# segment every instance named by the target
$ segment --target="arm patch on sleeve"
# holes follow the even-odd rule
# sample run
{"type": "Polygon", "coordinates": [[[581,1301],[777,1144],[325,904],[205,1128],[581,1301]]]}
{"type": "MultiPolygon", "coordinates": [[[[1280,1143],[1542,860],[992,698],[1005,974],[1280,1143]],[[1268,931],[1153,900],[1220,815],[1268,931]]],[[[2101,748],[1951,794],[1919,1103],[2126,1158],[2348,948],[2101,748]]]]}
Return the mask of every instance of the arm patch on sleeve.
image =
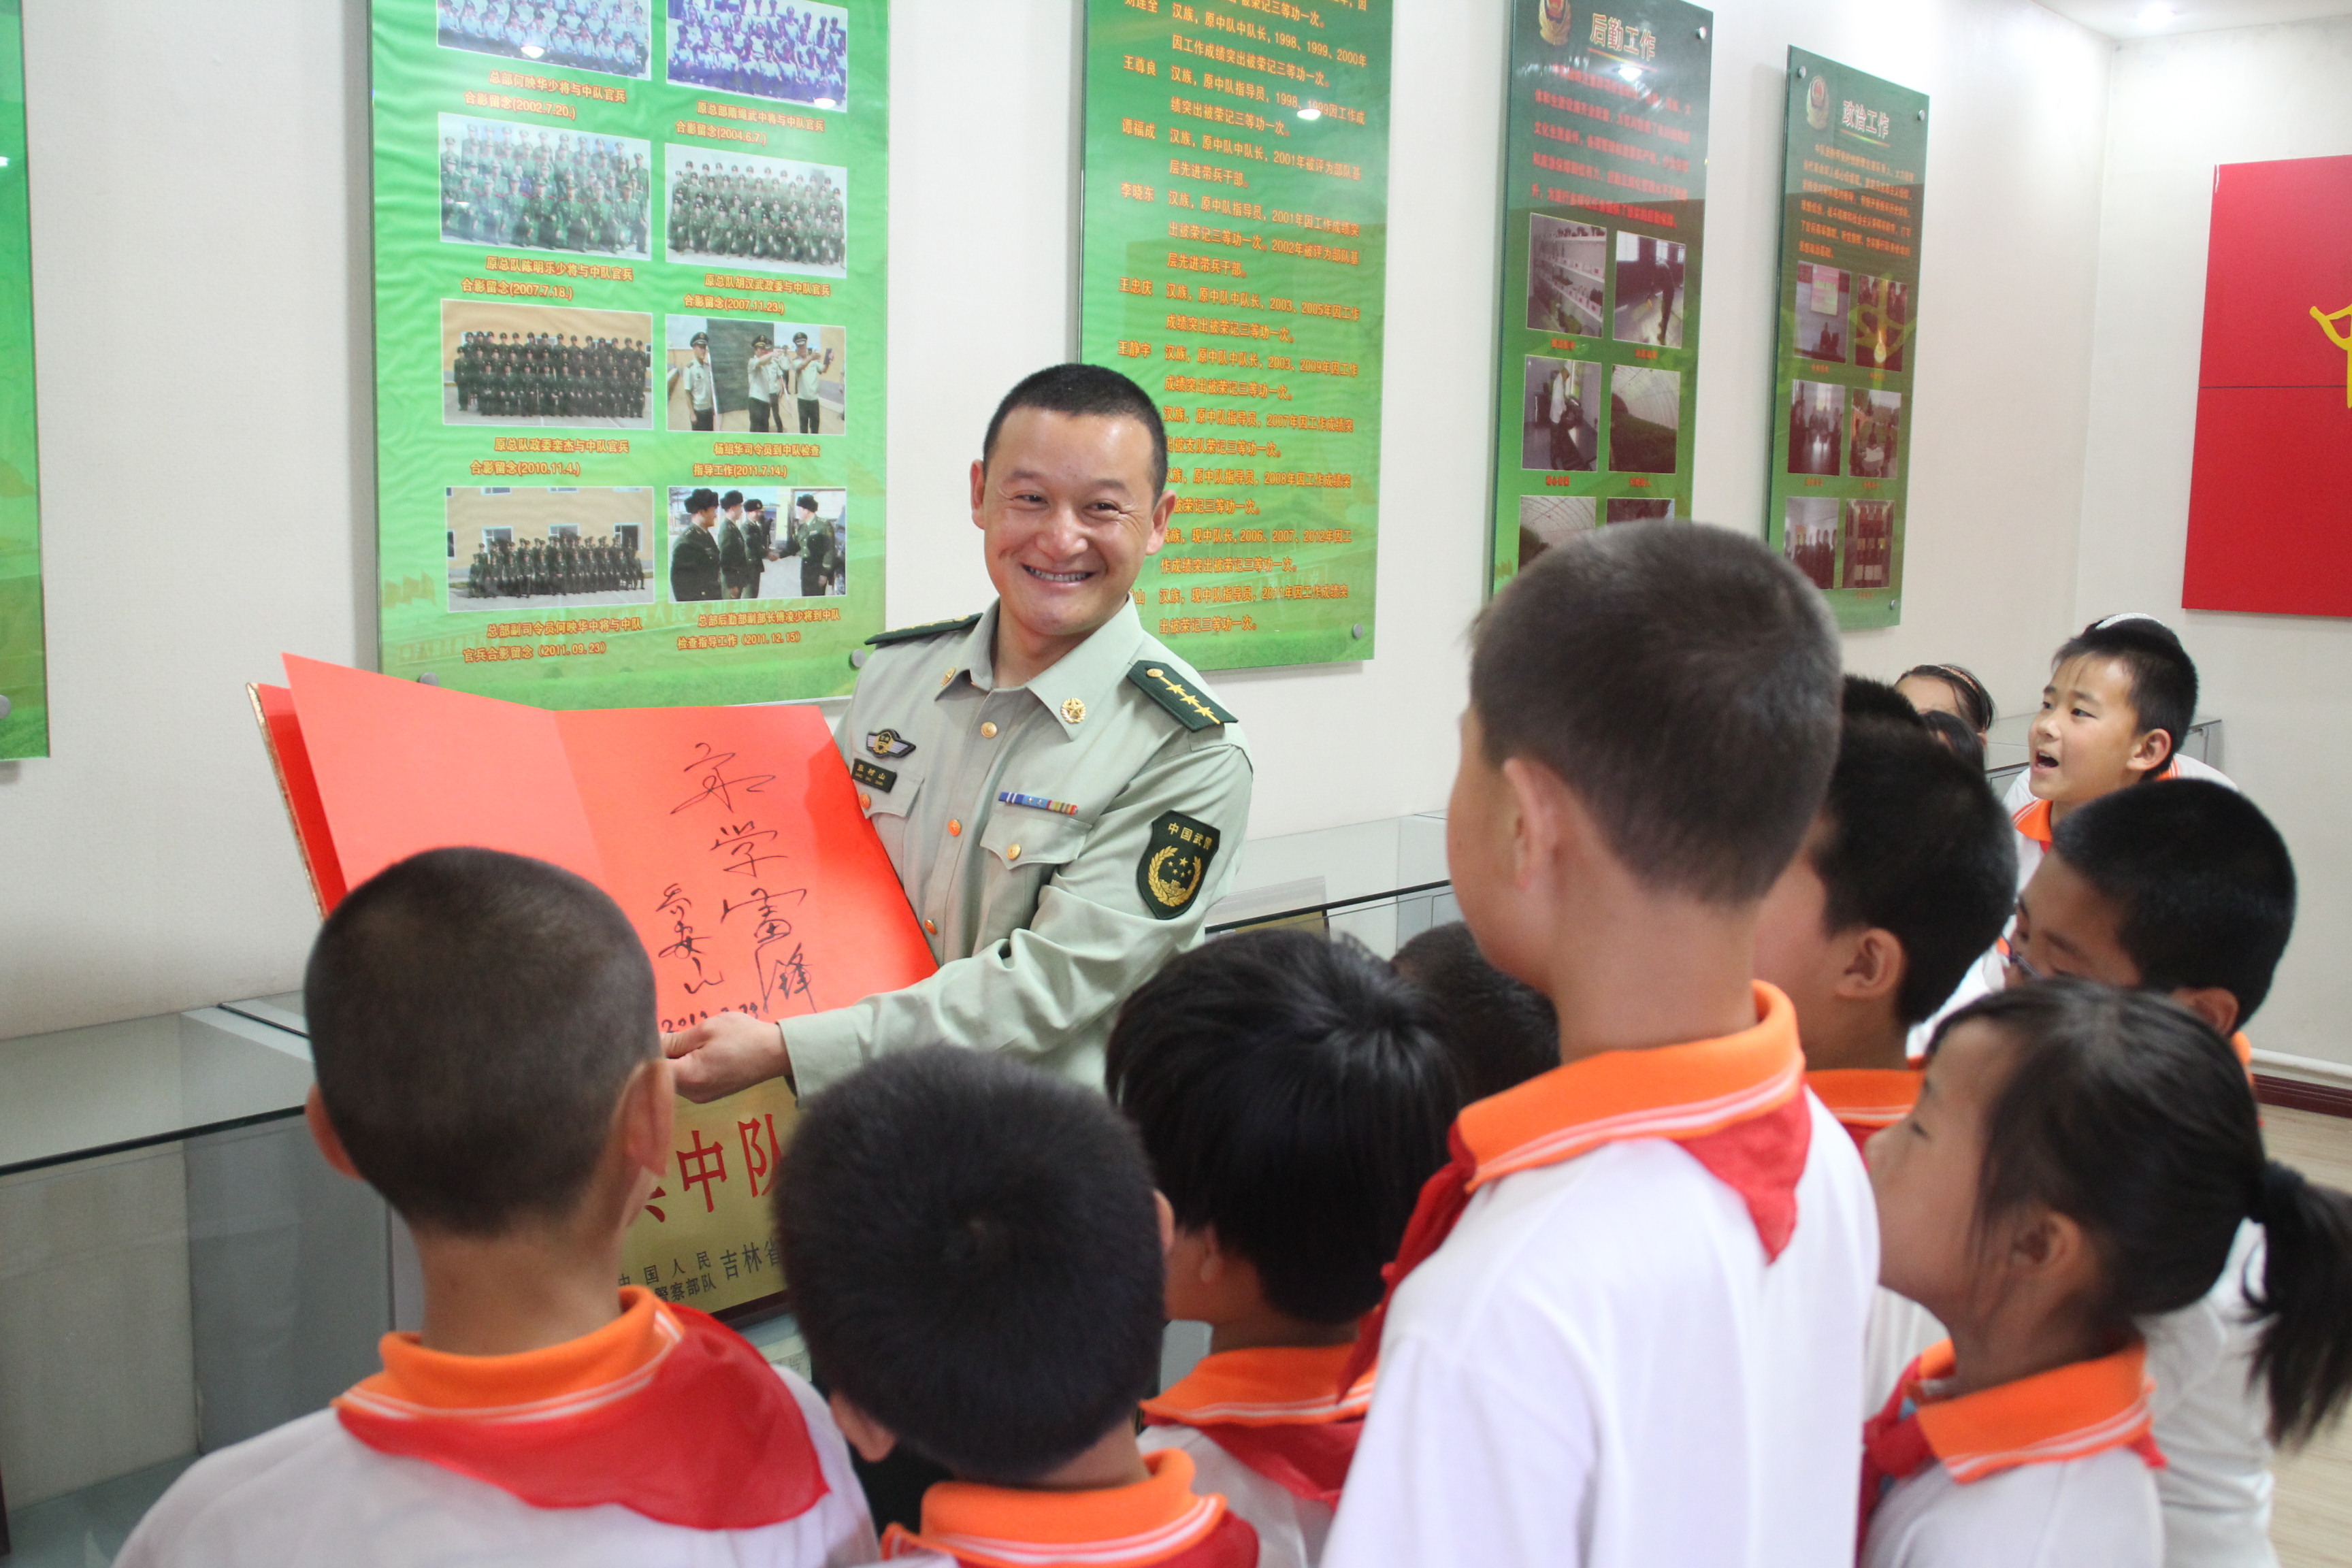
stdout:
{"type": "Polygon", "coordinates": [[[1192,906],[1203,884],[1222,837],[1214,827],[1183,814],[1171,811],[1157,818],[1138,865],[1137,884],[1145,910],[1158,920],[1169,920],[1182,914],[1192,906]]]}

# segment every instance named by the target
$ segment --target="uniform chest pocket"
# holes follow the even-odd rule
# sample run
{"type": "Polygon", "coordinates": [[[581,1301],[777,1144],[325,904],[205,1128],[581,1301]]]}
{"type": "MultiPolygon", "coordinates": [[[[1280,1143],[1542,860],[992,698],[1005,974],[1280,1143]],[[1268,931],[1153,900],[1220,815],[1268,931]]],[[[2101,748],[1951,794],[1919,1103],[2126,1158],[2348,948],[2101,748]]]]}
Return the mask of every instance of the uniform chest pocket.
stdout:
{"type": "Polygon", "coordinates": [[[992,868],[1003,873],[1044,866],[1049,872],[1075,858],[1084,847],[1092,825],[1072,817],[1017,807],[1004,807],[994,815],[981,838],[982,847],[992,857],[992,868]]]}
{"type": "Polygon", "coordinates": [[[885,826],[884,818],[903,820],[908,816],[923,784],[923,771],[892,767],[863,757],[852,757],[849,766],[859,805],[879,830],[885,826]]]}

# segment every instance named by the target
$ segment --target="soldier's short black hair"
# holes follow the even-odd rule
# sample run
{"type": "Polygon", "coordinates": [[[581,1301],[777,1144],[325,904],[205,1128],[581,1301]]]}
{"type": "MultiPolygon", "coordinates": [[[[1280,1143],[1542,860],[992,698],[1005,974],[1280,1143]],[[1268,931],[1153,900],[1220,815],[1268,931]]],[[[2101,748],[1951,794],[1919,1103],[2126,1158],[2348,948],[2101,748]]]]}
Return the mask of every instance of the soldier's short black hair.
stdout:
{"type": "Polygon", "coordinates": [[[1228,935],[1171,960],[1122,1005],[1108,1043],[1105,1082],[1114,1100],[1139,1127],[1160,1189],[1185,1229],[1213,1228],[1220,1244],[1255,1265],[1269,1305],[1294,1317],[1328,1325],[1352,1321],[1380,1302],[1382,1267],[1394,1257],[1423,1184],[1447,1160],[1446,1135],[1461,1094],[1429,1000],[1357,943],[1289,927],[1228,935]]]}
{"type": "MultiPolygon", "coordinates": [[[[2175,631],[2148,615],[2126,614],[2095,621],[2060,647],[2053,659],[2053,671],[2079,657],[2100,657],[2116,659],[2126,669],[2137,731],[2164,731],[2169,742],[2168,756],[2177,754],[2192,721],[2200,688],[2197,669],[2175,631]]],[[[2161,769],[2146,775],[2151,781],[2161,769]]]]}
{"type": "Polygon", "coordinates": [[[1874,926],[1892,933],[1902,948],[1905,966],[1895,996],[1896,1016],[1906,1026],[1930,1017],[2000,935],[2014,906],[2016,867],[2011,823],[1980,770],[1958,758],[1890,688],[1848,677],[1849,701],[1832,773],[1807,854],[1827,893],[1822,920],[1825,935],[1874,926]],[[1895,696],[1900,716],[1878,705],[1854,706],[1856,688],[1895,696]]]}
{"type": "Polygon", "coordinates": [[[685,504],[686,510],[690,515],[714,509],[720,504],[716,491],[707,488],[698,488],[689,494],[685,504]]]}
{"type": "Polygon", "coordinates": [[[2168,780],[2110,794],[2075,809],[2054,830],[2052,851],[2117,908],[2119,942],[2151,990],[2220,987],[2237,999],[2241,1025],[2262,1005],[2293,929],[2297,884],[2291,857],[2276,828],[2254,804],[2226,785],[2204,780],[2168,780]]]}
{"type": "Polygon", "coordinates": [[[783,1268],[817,1376],[915,1451],[970,1480],[1018,1485],[1055,1468],[1126,1423],[1154,1380],[1163,1321],[1163,1264],[1150,1172],[1136,1135],[1098,1093],[996,1054],[935,1047],[886,1056],[810,1099],[784,1155],[775,1206],[783,1268]]]}
{"type": "Polygon", "coordinates": [[[1545,994],[1493,967],[1483,955],[1466,924],[1458,921],[1430,928],[1408,941],[1391,961],[1397,973],[1421,988],[1433,1003],[1439,1028],[1451,1052],[1465,1104],[1489,1097],[1560,1066],[1556,1008],[1545,994]]]}
{"type": "Polygon", "coordinates": [[[413,1226],[489,1237],[530,1221],[562,1219],[578,1205],[607,1144],[618,1096],[635,1068],[659,1055],[654,979],[644,946],[614,901],[585,879],[544,861],[482,848],[439,848],[404,859],[350,891],[324,923],[309,957],[303,993],[317,1082],[329,1119],[359,1172],[413,1226]]]}
{"type": "Polygon", "coordinates": [[[1165,489],[1168,466],[1166,432],[1159,407],[1137,383],[1117,371],[1079,362],[1051,366],[1024,377],[1003,397],[988,424],[983,441],[983,468],[991,458],[1003,422],[1017,409],[1034,408],[1069,416],[1134,419],[1143,426],[1151,438],[1153,499],[1165,489]]]}
{"type": "Polygon", "coordinates": [[[1728,905],[1759,900],[1790,861],[1819,805],[1835,757],[1840,718],[1840,650],[1824,600],[1792,564],[1746,535],[1713,526],[1658,521],[1620,524],[1580,534],[1548,551],[1490,602],[1475,626],[1469,689],[1489,764],[1521,756],[1549,770],[1577,794],[1626,867],[1649,885],[1728,905]]]}

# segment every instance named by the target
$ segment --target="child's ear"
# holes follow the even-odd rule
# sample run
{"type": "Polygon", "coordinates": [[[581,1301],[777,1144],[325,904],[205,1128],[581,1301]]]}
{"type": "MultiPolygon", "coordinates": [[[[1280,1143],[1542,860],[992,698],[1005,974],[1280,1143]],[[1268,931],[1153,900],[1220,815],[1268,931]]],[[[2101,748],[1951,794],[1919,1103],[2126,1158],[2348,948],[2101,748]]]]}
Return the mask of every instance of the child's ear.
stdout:
{"type": "Polygon", "coordinates": [[[2239,1003],[2234,994],[2225,988],[2217,987],[2179,987],[2169,993],[2169,1000],[2197,1015],[2226,1040],[2236,1033],[2239,1020],[2239,1003]]]}
{"type": "Polygon", "coordinates": [[[2172,737],[2160,728],[2142,731],[2135,737],[2132,749],[2126,758],[2125,765],[2127,771],[2137,775],[2149,776],[2160,772],[2171,759],[2173,749],[2172,737]]]}
{"type": "Polygon", "coordinates": [[[2073,1295],[2092,1284],[2099,1265],[2080,1226],[2073,1217],[2047,1207],[2036,1206],[2029,1216],[2021,1216],[2011,1237],[2012,1261],[2017,1273],[2037,1279],[2064,1295],[2073,1295]]]}
{"type": "Polygon", "coordinates": [[[1157,1220],[1164,1263],[1174,1249],[1176,1231],[1171,1205],[1163,1194],[1155,1189],[1154,1197],[1157,1220]]]}
{"type": "Polygon", "coordinates": [[[1906,957],[1900,940],[1886,930],[1870,926],[1853,937],[1845,968],[1839,977],[1834,994],[1846,1000],[1869,1001],[1890,995],[1900,986],[1906,967],[1906,957]]]}
{"type": "Polygon", "coordinates": [[[346,1177],[364,1181],[347,1152],[327,1112],[320,1089],[314,1082],[308,1092],[304,1105],[305,1119],[315,1143],[329,1165],[346,1177]]]}
{"type": "Polygon", "coordinates": [[[667,1173],[674,1127],[676,1101],[673,1064],[667,1058],[657,1056],[641,1063],[625,1082],[616,1113],[617,1129],[624,1154],[632,1172],[649,1172],[658,1177],[667,1173]]]}
{"type": "Polygon", "coordinates": [[[895,1433],[873,1419],[836,1391],[828,1395],[828,1406],[837,1426],[853,1449],[869,1464],[879,1463],[889,1456],[898,1444],[895,1433]]]}

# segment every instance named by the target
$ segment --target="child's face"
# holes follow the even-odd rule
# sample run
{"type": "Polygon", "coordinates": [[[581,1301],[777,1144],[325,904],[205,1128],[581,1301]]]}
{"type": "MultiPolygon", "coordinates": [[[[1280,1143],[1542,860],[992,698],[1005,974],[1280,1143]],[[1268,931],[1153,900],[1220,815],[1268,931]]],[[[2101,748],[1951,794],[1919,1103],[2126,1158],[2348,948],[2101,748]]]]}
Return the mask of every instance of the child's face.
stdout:
{"type": "Polygon", "coordinates": [[[2137,781],[2165,763],[2170,747],[2163,732],[2141,730],[2127,666],[2112,656],[2084,655],[2059,666],[2043,691],[2040,712],[2030,731],[2030,790],[2035,797],[2068,806],[2084,804],[2137,781]]]}
{"type": "Polygon", "coordinates": [[[2076,977],[2124,988],[2136,988],[2143,984],[2142,971],[2119,940],[2123,910],[2059,855],[2046,853],[2019,900],[2007,970],[2008,984],[2016,985],[2054,976],[2076,977]]]}
{"type": "Polygon", "coordinates": [[[1872,1137],[1865,1152],[1878,1214],[1881,1239],[1880,1283],[1950,1321],[1969,1299],[1979,1270],[1976,1216],[1987,1114],[2002,1079],[2008,1043],[1997,1027],[1972,1020],[1948,1031],[1927,1067],[1916,1103],[1908,1117],[1872,1137]]]}

